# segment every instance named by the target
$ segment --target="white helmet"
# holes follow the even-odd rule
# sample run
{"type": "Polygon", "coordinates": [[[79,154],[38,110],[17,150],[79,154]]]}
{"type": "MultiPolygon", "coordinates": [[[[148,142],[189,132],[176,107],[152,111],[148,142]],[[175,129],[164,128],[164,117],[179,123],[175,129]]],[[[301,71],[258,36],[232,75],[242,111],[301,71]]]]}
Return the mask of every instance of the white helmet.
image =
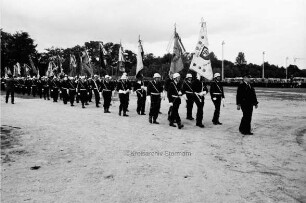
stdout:
{"type": "Polygon", "coordinates": [[[105,75],[105,78],[110,78],[110,76],[109,75],[105,75]]]}
{"type": "Polygon", "coordinates": [[[126,75],[122,75],[121,78],[122,79],[127,79],[126,75]]]}
{"type": "Polygon", "coordinates": [[[186,76],[186,78],[192,78],[192,74],[188,73],[186,76]]]}
{"type": "Polygon", "coordinates": [[[159,77],[160,79],[161,75],[158,73],[154,73],[153,78],[158,78],[159,77]]]}
{"type": "Polygon", "coordinates": [[[124,71],[123,75],[127,76],[127,73],[125,72],[124,71]]]}
{"type": "Polygon", "coordinates": [[[179,73],[174,73],[173,75],[173,79],[174,79],[181,76],[180,75],[179,73]]]}
{"type": "Polygon", "coordinates": [[[214,76],[214,78],[222,76],[219,74],[221,73],[215,73],[214,76]]]}

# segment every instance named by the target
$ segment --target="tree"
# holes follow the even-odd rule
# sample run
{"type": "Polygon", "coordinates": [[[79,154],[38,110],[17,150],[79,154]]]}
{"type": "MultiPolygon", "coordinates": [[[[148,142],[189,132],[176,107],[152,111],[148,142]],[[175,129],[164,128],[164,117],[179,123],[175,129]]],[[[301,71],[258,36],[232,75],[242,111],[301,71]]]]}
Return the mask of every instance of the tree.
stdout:
{"type": "Polygon", "coordinates": [[[12,35],[8,33],[4,32],[1,28],[1,70],[4,75],[4,68],[7,67],[13,70],[13,66],[18,62],[21,64],[29,64],[29,56],[31,56],[35,64],[39,63],[38,62],[38,54],[36,50],[36,45],[34,44],[34,40],[31,38],[27,32],[23,32],[21,31],[16,33],[12,35]]]}
{"type": "Polygon", "coordinates": [[[248,62],[245,60],[245,56],[243,52],[239,52],[237,57],[236,58],[236,63],[238,66],[243,65],[244,65],[248,62]]]}

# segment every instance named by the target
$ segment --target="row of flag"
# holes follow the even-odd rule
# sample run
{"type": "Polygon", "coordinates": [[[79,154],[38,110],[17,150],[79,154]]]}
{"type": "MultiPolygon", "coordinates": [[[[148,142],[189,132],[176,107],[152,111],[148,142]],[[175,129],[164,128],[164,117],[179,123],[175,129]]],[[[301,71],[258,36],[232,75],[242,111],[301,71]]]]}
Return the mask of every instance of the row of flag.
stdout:
{"type": "MultiPolygon", "coordinates": [[[[201,26],[199,37],[193,55],[190,65],[189,69],[195,72],[199,75],[211,80],[213,77],[212,69],[209,54],[207,32],[206,23],[202,21],[201,26]]],[[[170,68],[169,74],[173,74],[179,72],[184,68],[183,57],[186,52],[180,37],[175,28],[174,33],[174,40],[173,51],[170,68]]],[[[64,59],[58,56],[54,56],[50,58],[50,59],[46,73],[48,77],[55,75],[58,73],[63,73],[62,63],[64,59]]],[[[81,69],[83,75],[86,72],[91,75],[93,75],[93,70],[90,58],[88,54],[87,50],[83,50],[80,55],[81,69]]],[[[137,61],[136,74],[136,78],[141,77],[141,71],[144,67],[143,63],[144,53],[142,42],[139,35],[138,46],[137,61]]],[[[120,42],[118,61],[118,67],[121,72],[125,72],[125,67],[124,65],[126,61],[123,47],[120,42]]],[[[77,62],[76,57],[72,54],[70,54],[69,61],[70,71],[68,75],[72,76],[76,75],[77,62]]],[[[29,60],[31,67],[24,63],[25,75],[28,75],[30,70],[35,74],[39,76],[39,69],[36,68],[31,57],[29,55],[29,60]]],[[[105,52],[104,48],[102,43],[99,43],[99,61],[102,69],[106,69],[105,52]]],[[[13,75],[16,76],[21,75],[21,67],[19,63],[14,66],[13,75]]],[[[5,74],[8,75],[10,70],[6,68],[5,70],[5,74]]]]}

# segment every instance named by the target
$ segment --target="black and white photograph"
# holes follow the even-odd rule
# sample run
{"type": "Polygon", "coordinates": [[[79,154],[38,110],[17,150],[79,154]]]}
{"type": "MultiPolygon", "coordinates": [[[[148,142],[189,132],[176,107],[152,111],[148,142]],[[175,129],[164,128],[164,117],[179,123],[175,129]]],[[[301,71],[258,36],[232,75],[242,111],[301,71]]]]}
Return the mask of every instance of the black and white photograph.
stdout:
{"type": "Polygon", "coordinates": [[[7,203],[218,203],[306,203],[306,0],[147,0],[0,0],[1,62],[1,115],[1,179],[0,202],[7,203]]]}

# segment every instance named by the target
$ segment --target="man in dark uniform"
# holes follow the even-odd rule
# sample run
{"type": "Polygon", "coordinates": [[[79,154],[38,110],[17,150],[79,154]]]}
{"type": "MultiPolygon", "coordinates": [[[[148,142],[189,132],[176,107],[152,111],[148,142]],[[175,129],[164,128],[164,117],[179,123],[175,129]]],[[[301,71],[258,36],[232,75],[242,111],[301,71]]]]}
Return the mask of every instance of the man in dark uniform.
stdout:
{"type": "Polygon", "coordinates": [[[145,110],[146,96],[147,96],[143,80],[139,78],[137,82],[134,85],[134,90],[136,91],[137,97],[137,108],[136,110],[139,115],[147,115],[145,114],[145,110]]]}
{"type": "Polygon", "coordinates": [[[94,75],[94,79],[89,81],[92,88],[95,96],[95,101],[97,109],[99,107],[100,107],[99,105],[100,101],[100,97],[99,90],[101,86],[101,84],[99,80],[98,75],[94,75]]]}
{"type": "Polygon", "coordinates": [[[214,115],[212,121],[214,125],[222,125],[219,120],[220,114],[221,100],[225,98],[224,95],[223,87],[221,83],[220,82],[221,78],[219,73],[216,73],[215,72],[213,81],[211,83],[210,92],[211,98],[214,104],[215,108],[214,115]]]}
{"type": "MultiPolygon", "coordinates": [[[[168,92],[170,84],[173,82],[173,74],[169,74],[169,76],[166,80],[165,83],[164,88],[167,93],[167,97],[169,101],[170,96],[168,94],[169,90],[168,92]]],[[[168,119],[170,122],[170,114],[172,110],[172,106],[170,106],[168,112],[168,119]]],[[[170,104],[170,101],[169,102],[170,104]]]]}
{"type": "Polygon", "coordinates": [[[51,88],[51,92],[53,100],[53,102],[57,102],[59,94],[59,89],[60,85],[57,77],[55,76],[54,76],[52,81],[51,82],[51,86],[50,84],[51,88]]]}
{"type": "Polygon", "coordinates": [[[250,76],[246,74],[243,78],[243,82],[238,86],[236,98],[237,110],[242,110],[243,114],[239,128],[239,130],[242,134],[247,135],[253,135],[253,133],[251,133],[251,124],[253,108],[254,105],[257,110],[258,106],[258,103],[255,91],[255,89],[251,86],[250,81],[250,76]]]}
{"type": "Polygon", "coordinates": [[[69,99],[68,96],[68,77],[66,74],[63,79],[60,84],[61,84],[61,91],[64,105],[65,103],[66,105],[69,99]]]}
{"type": "Polygon", "coordinates": [[[50,82],[49,78],[48,78],[45,76],[44,75],[42,82],[42,88],[44,89],[42,89],[44,100],[48,99],[49,100],[50,100],[49,95],[50,82]]]}
{"type": "Polygon", "coordinates": [[[177,127],[176,126],[174,123],[175,121],[178,125],[179,130],[185,126],[181,124],[181,120],[178,112],[181,101],[182,92],[180,90],[180,83],[179,85],[180,78],[180,74],[178,73],[174,73],[173,75],[173,79],[174,81],[170,84],[168,92],[169,100],[170,104],[172,107],[172,109],[170,115],[170,121],[169,125],[173,127],[177,127]]]}
{"type": "Polygon", "coordinates": [[[204,128],[204,126],[202,122],[203,118],[203,110],[204,106],[205,96],[208,92],[208,89],[203,77],[198,76],[198,78],[193,81],[192,84],[192,88],[194,91],[194,100],[197,106],[196,122],[196,126],[201,127],[199,128],[204,128]]]}
{"type": "Polygon", "coordinates": [[[77,86],[78,94],[80,98],[82,104],[82,108],[85,108],[85,105],[88,98],[88,91],[87,93],[88,88],[87,84],[88,84],[85,80],[85,76],[81,76],[80,78],[82,79],[78,82],[77,86]]]}
{"type": "Polygon", "coordinates": [[[25,83],[26,89],[28,96],[32,93],[31,92],[32,81],[30,77],[31,76],[27,76],[25,83]]]}
{"type": "Polygon", "coordinates": [[[191,86],[192,86],[192,75],[189,73],[188,73],[184,82],[183,81],[182,90],[182,94],[185,94],[187,98],[186,104],[187,110],[187,115],[186,119],[190,120],[194,120],[194,118],[192,116],[192,112],[194,101],[194,92],[191,86]]]}
{"type": "MultiPolygon", "coordinates": [[[[87,81],[88,91],[88,97],[87,102],[92,102],[92,92],[94,87],[92,82],[93,82],[91,77],[88,77],[87,81]]],[[[88,105],[87,103],[86,105],[88,105]]]]}
{"type": "Polygon", "coordinates": [[[11,95],[11,103],[14,104],[14,99],[15,83],[16,83],[15,80],[11,74],[9,74],[7,79],[6,80],[6,103],[8,103],[9,95],[11,95]]]}
{"type": "Polygon", "coordinates": [[[36,97],[37,89],[37,80],[35,76],[33,76],[32,81],[31,90],[32,88],[32,93],[33,97],[36,97]]]}
{"type": "Polygon", "coordinates": [[[163,92],[163,87],[160,81],[161,77],[160,74],[156,73],[155,72],[153,78],[154,80],[150,82],[149,83],[147,89],[147,93],[149,101],[151,101],[149,116],[149,121],[150,123],[159,124],[156,120],[157,120],[160,108],[161,102],[161,95],[163,92]]]}
{"type": "Polygon", "coordinates": [[[100,90],[101,90],[104,101],[103,108],[104,106],[104,113],[110,113],[109,108],[111,103],[112,93],[113,89],[114,91],[114,87],[111,81],[110,82],[110,77],[109,75],[105,75],[105,81],[104,79],[101,83],[101,87],[100,90]]]}
{"type": "Polygon", "coordinates": [[[69,77],[67,82],[67,86],[69,93],[69,99],[71,106],[74,106],[74,102],[76,93],[76,82],[75,82],[73,77],[69,77]]]}
{"type": "Polygon", "coordinates": [[[39,77],[37,81],[37,91],[40,98],[42,98],[43,92],[42,81],[42,77],[39,77]]]}
{"type": "Polygon", "coordinates": [[[126,114],[128,107],[128,95],[130,91],[131,87],[129,83],[127,81],[127,76],[123,75],[122,74],[121,81],[118,82],[117,86],[117,90],[119,93],[120,104],[119,109],[119,114],[121,117],[121,113],[123,110],[123,116],[129,116],[126,114]]]}

